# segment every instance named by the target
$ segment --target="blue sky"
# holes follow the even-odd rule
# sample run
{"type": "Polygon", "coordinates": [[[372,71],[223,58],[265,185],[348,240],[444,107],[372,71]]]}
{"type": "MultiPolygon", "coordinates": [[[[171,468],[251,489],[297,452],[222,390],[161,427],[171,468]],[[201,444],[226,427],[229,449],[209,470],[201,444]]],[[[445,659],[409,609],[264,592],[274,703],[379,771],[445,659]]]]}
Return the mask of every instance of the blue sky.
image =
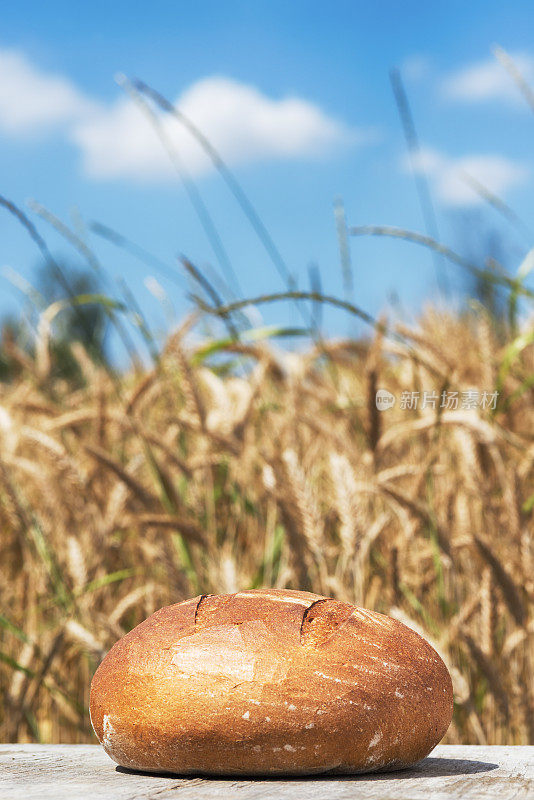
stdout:
{"type": "MultiPolygon", "coordinates": [[[[442,240],[457,247],[476,247],[477,230],[504,229],[498,214],[479,201],[462,176],[466,172],[500,195],[528,222],[532,213],[533,115],[490,50],[497,42],[513,55],[526,77],[534,80],[534,8],[530,2],[339,2],[127,2],[79,4],[54,1],[13,3],[3,9],[0,37],[0,192],[22,207],[33,197],[70,225],[96,219],[112,227],[172,266],[181,252],[203,267],[218,263],[166,153],[144,117],[113,79],[117,73],[140,77],[181,106],[217,146],[258,211],[301,287],[306,288],[310,262],[319,265],[324,290],[340,296],[342,287],[332,201],[341,195],[350,224],[382,224],[425,229],[388,76],[391,66],[401,68],[422,147],[419,169],[426,169],[442,240]]],[[[161,118],[166,135],[185,164],[212,215],[245,296],[283,288],[280,278],[218,175],[179,126],[161,118]]],[[[377,238],[351,241],[356,303],[376,315],[395,297],[406,315],[416,311],[426,299],[438,300],[435,274],[429,254],[411,245],[377,238]]],[[[182,291],[153,270],[88,233],[115,292],[117,277],[126,280],[154,328],[162,331],[166,322],[159,302],[145,286],[147,276],[156,276],[179,316],[189,307],[182,291]]],[[[11,217],[0,214],[0,263],[31,280],[38,258],[33,246],[11,217]]],[[[531,244],[520,232],[504,227],[510,269],[515,268],[531,244]]],[[[0,277],[0,315],[17,312],[21,295],[5,277],[0,277]]],[[[68,258],[69,247],[39,219],[35,220],[56,256],[68,258]]],[[[261,311],[266,322],[289,321],[296,312],[291,307],[261,311]]],[[[325,319],[334,332],[347,331],[347,323],[331,313],[325,319]]],[[[461,280],[456,269],[444,267],[453,288],[461,280]]]]}

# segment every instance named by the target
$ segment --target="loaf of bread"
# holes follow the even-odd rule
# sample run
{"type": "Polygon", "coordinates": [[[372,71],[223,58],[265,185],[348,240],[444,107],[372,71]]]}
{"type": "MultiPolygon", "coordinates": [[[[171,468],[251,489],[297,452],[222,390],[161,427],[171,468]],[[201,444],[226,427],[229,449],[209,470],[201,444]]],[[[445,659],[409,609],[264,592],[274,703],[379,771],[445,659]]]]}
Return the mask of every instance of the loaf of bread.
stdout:
{"type": "Polygon", "coordinates": [[[108,754],[122,766],[145,771],[213,775],[288,775],[326,773],[352,773],[405,768],[426,756],[445,734],[452,716],[452,685],[448,671],[436,651],[414,631],[390,617],[307,592],[271,590],[194,598],[159,610],[116,643],[99,666],[92,680],[90,706],[92,726],[108,754]]]}

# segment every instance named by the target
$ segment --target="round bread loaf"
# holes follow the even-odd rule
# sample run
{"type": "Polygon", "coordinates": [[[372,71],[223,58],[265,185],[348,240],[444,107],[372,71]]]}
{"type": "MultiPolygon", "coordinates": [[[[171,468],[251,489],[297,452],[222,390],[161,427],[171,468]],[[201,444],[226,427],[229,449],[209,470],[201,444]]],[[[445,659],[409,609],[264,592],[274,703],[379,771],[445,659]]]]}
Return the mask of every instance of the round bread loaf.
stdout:
{"type": "Polygon", "coordinates": [[[145,771],[186,774],[285,775],[324,773],[352,773],[405,768],[426,756],[445,734],[452,716],[452,683],[445,665],[433,648],[413,630],[387,616],[307,592],[268,590],[196,598],[158,610],[114,645],[95,673],[91,687],[90,709],[92,725],[107,753],[122,766],[145,771]]]}

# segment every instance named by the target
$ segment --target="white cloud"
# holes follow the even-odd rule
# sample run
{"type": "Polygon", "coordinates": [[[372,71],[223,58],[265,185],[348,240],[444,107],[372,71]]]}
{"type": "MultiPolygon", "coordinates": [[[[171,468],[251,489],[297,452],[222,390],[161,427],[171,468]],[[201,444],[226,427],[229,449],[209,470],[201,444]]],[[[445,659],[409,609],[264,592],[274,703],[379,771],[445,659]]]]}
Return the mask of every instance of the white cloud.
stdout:
{"type": "MultiPolygon", "coordinates": [[[[444,94],[451,99],[469,102],[475,102],[491,100],[500,100],[516,102],[521,99],[518,90],[514,85],[513,80],[501,63],[495,57],[473,64],[450,75],[443,83],[444,94]]],[[[534,58],[526,53],[512,53],[511,58],[522,76],[530,83],[534,82],[534,58]]]]}
{"type": "Polygon", "coordinates": [[[400,71],[403,78],[409,81],[416,82],[421,81],[429,75],[432,69],[430,59],[424,55],[413,55],[408,57],[402,62],[400,71]]]}
{"type": "Polygon", "coordinates": [[[63,77],[39,72],[23,54],[12,50],[0,50],[0,128],[11,134],[30,134],[37,135],[54,125],[65,124],[94,111],[95,105],[79,91],[70,81],[63,77]]]}
{"type": "MultiPolygon", "coordinates": [[[[65,77],[46,73],[31,63],[23,53],[0,49],[0,130],[9,135],[42,135],[52,128],[63,133],[79,150],[85,171],[93,177],[109,179],[122,177],[148,181],[158,181],[173,178],[173,170],[166,153],[153,127],[132,100],[125,96],[108,105],[90,98],[65,77]]],[[[197,81],[187,88],[177,100],[179,107],[203,132],[230,165],[272,159],[316,158],[327,154],[340,146],[361,143],[370,136],[329,116],[316,105],[298,97],[270,98],[256,88],[225,77],[210,76],[197,81]]],[[[157,112],[158,121],[166,137],[190,173],[197,175],[213,170],[213,165],[191,135],[173,117],[157,112]]]]}
{"type": "MultiPolygon", "coordinates": [[[[421,150],[415,166],[416,170],[424,171],[433,187],[435,194],[444,204],[454,206],[470,206],[483,202],[479,193],[474,189],[470,177],[497,196],[502,196],[509,190],[524,183],[529,175],[529,170],[524,164],[499,155],[486,155],[476,154],[458,158],[452,158],[427,148],[421,150]]],[[[404,161],[404,168],[409,168],[408,162],[404,161]]]]}
{"type": "MultiPolygon", "coordinates": [[[[267,159],[282,159],[321,156],[337,146],[361,140],[362,136],[327,115],[313,104],[298,98],[271,99],[255,88],[224,77],[208,77],[193,84],[175,102],[184,114],[194,122],[228,163],[235,164],[267,159]]],[[[72,137],[82,151],[85,170],[96,178],[130,177],[147,180],[159,180],[173,177],[168,157],[151,124],[131,99],[124,98],[111,107],[83,120],[73,130],[72,137]]],[[[191,135],[173,117],[157,115],[166,138],[190,173],[198,175],[212,170],[211,162],[191,135]]]]}

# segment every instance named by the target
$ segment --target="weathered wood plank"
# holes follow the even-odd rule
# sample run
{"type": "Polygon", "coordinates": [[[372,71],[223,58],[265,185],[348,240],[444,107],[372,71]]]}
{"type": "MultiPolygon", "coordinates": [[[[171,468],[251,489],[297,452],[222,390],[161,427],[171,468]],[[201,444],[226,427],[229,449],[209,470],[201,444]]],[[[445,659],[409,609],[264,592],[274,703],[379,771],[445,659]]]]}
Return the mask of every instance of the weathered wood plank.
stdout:
{"type": "Polygon", "coordinates": [[[122,771],[108,758],[101,747],[89,745],[0,745],[0,799],[5,800],[92,800],[99,798],[118,800],[139,800],[143,798],[162,800],[213,800],[238,797],[242,800],[314,800],[352,798],[368,800],[473,800],[496,798],[500,800],[527,800],[534,797],[534,747],[438,746],[430,756],[413,769],[395,773],[347,777],[253,780],[185,778],[149,775],[122,771]]]}

